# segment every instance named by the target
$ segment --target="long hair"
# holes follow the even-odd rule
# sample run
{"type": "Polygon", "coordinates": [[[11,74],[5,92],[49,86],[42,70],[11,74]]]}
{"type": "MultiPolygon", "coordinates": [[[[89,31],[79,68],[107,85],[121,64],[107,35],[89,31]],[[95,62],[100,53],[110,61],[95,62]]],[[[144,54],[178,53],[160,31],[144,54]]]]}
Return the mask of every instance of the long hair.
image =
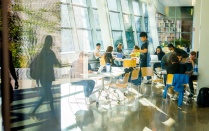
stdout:
{"type": "Polygon", "coordinates": [[[159,49],[160,49],[160,52],[162,52],[162,49],[159,45],[156,49],[156,50],[159,49]]]}
{"type": "Polygon", "coordinates": [[[45,39],[45,40],[43,48],[46,49],[50,49],[52,46],[53,40],[51,35],[47,35],[45,39]]]}
{"type": "Polygon", "coordinates": [[[113,51],[113,47],[112,46],[108,46],[106,52],[107,53],[111,53],[113,51]]]}
{"type": "Polygon", "coordinates": [[[107,53],[111,53],[113,51],[113,47],[112,46],[108,46],[105,54],[104,57],[106,60],[106,55],[107,53]]]}

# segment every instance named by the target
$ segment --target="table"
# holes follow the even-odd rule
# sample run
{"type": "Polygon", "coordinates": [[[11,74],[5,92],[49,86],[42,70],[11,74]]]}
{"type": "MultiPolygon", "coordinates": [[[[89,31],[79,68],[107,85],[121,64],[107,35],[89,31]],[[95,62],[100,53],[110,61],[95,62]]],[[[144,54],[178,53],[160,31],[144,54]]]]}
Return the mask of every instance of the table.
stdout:
{"type": "Polygon", "coordinates": [[[124,73],[124,68],[122,67],[112,67],[112,71],[110,72],[103,72],[99,74],[97,74],[97,72],[90,73],[86,74],[80,74],[85,77],[84,78],[88,79],[86,78],[97,77],[101,77],[102,79],[102,85],[100,89],[98,97],[96,103],[97,108],[99,105],[99,99],[102,93],[105,89],[104,80],[105,77],[109,77],[112,78],[120,76],[124,74],[125,72],[124,73]]]}

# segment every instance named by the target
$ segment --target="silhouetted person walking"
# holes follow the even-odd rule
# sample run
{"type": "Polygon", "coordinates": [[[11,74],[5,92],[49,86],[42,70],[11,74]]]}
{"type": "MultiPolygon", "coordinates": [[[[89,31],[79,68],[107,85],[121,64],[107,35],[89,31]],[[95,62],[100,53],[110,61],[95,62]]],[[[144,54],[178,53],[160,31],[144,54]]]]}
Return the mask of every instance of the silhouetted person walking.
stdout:
{"type": "Polygon", "coordinates": [[[61,66],[61,65],[56,57],[55,53],[51,50],[52,45],[53,41],[52,36],[48,35],[47,35],[45,39],[45,40],[43,48],[38,56],[37,61],[37,79],[40,80],[41,86],[41,91],[40,96],[41,96],[40,100],[36,103],[35,107],[30,114],[29,114],[31,118],[36,119],[35,113],[36,111],[39,107],[44,101],[45,100],[49,100],[50,102],[51,114],[53,118],[55,118],[55,114],[53,102],[53,96],[51,88],[52,84],[52,81],[55,81],[54,69],[53,68],[54,65],[58,65],[61,66]]]}

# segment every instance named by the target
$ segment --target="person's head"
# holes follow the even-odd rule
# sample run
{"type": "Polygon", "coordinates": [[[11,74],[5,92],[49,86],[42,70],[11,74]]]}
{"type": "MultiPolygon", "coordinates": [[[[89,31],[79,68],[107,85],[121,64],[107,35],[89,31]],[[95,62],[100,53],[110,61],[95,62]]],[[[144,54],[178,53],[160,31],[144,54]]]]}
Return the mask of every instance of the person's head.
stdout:
{"type": "Polygon", "coordinates": [[[53,41],[52,36],[51,35],[47,35],[45,39],[44,45],[43,48],[48,48],[48,49],[52,47],[53,41]]]}
{"type": "Polygon", "coordinates": [[[112,46],[108,46],[106,52],[108,53],[112,53],[113,49],[113,47],[112,46]]]}
{"type": "Polygon", "coordinates": [[[122,45],[123,47],[122,43],[118,43],[118,44],[117,48],[122,49],[122,45]]]}
{"type": "Polygon", "coordinates": [[[159,45],[156,49],[157,54],[158,53],[162,52],[162,49],[159,45]]]}
{"type": "Polygon", "coordinates": [[[141,32],[140,34],[140,38],[142,42],[143,42],[147,40],[147,33],[145,32],[141,32]]]}
{"type": "Polygon", "coordinates": [[[195,51],[191,51],[190,54],[190,59],[194,60],[195,59],[197,54],[196,53],[195,51]]]}
{"type": "Polygon", "coordinates": [[[135,49],[140,50],[139,46],[135,45],[134,48],[135,49]]]}
{"type": "Polygon", "coordinates": [[[100,50],[101,45],[102,44],[98,43],[96,45],[97,50],[100,50]]]}
{"type": "Polygon", "coordinates": [[[178,58],[180,62],[182,58],[182,54],[180,52],[176,52],[176,55],[178,58]]]}
{"type": "Polygon", "coordinates": [[[168,44],[168,46],[167,46],[170,51],[173,52],[174,50],[174,48],[173,44],[168,44]]]}
{"type": "Polygon", "coordinates": [[[171,59],[171,62],[172,64],[180,62],[179,61],[179,60],[177,56],[178,55],[173,55],[171,59]]]}
{"type": "Polygon", "coordinates": [[[79,60],[82,61],[83,61],[84,57],[89,55],[83,51],[82,50],[79,54],[79,60]]]}

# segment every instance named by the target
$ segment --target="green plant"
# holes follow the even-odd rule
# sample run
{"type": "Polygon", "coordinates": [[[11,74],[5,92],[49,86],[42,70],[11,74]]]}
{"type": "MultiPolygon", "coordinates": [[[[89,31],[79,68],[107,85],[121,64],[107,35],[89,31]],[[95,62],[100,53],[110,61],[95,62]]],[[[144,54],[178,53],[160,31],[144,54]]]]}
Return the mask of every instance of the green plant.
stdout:
{"type": "Polygon", "coordinates": [[[182,38],[180,39],[176,39],[171,42],[177,47],[180,47],[178,46],[183,47],[190,47],[190,41],[182,38]]]}

